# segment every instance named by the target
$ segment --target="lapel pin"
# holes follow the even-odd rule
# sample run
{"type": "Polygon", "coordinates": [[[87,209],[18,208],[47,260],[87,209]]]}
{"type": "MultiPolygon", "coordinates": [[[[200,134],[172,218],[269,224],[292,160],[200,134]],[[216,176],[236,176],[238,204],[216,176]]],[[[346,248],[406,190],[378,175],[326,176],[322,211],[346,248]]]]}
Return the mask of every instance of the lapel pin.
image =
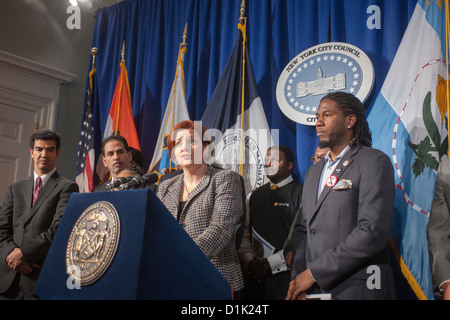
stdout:
{"type": "Polygon", "coordinates": [[[334,175],[333,175],[328,178],[326,183],[327,187],[331,188],[335,185],[337,181],[337,177],[334,175]]]}

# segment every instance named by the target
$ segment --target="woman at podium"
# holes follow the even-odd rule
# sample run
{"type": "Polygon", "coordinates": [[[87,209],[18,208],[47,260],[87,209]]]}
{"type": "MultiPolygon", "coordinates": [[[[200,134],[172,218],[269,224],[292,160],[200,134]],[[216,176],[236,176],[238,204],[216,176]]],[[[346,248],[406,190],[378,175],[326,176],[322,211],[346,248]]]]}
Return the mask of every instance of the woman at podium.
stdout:
{"type": "Polygon", "coordinates": [[[157,195],[162,202],[218,270],[231,285],[235,293],[243,289],[244,283],[235,243],[236,233],[236,227],[243,212],[245,204],[242,197],[243,187],[240,175],[233,171],[215,168],[207,163],[209,153],[212,141],[208,138],[204,127],[188,119],[177,124],[167,138],[167,144],[171,158],[182,169],[182,173],[161,183],[158,187],[157,195]]]}

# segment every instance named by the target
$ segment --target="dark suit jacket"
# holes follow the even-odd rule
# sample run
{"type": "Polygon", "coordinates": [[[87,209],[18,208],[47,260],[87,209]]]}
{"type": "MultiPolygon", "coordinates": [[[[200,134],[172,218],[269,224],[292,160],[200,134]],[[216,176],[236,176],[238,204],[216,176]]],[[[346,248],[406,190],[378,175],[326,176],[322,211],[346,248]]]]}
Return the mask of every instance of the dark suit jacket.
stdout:
{"type": "MultiPolygon", "coordinates": [[[[27,263],[42,266],[63,214],[71,193],[78,192],[78,185],[72,181],[67,179],[55,171],[46,183],[38,197],[33,207],[32,204],[32,195],[34,180],[33,175],[11,185],[5,197],[4,205],[0,212],[0,293],[5,292],[10,286],[16,275],[16,271],[10,269],[6,264],[5,260],[8,255],[14,248],[19,247],[21,250],[27,263]]],[[[31,281],[36,281],[39,272],[38,271],[24,277],[31,278],[31,281]]]]}
{"type": "Polygon", "coordinates": [[[110,181],[111,180],[108,180],[101,184],[94,187],[91,191],[92,192],[106,192],[108,191],[106,187],[107,185],[110,181]]]}
{"type": "Polygon", "coordinates": [[[441,162],[437,173],[435,191],[435,195],[432,204],[429,221],[427,225],[428,246],[432,273],[433,284],[433,288],[437,291],[442,282],[450,280],[450,159],[447,158],[441,162]]]}
{"type": "Polygon", "coordinates": [[[291,279],[309,267],[316,282],[316,291],[332,293],[332,299],[387,299],[394,298],[392,271],[389,264],[387,247],[389,239],[394,200],[394,177],[393,168],[389,158],[379,150],[366,147],[359,149],[354,147],[349,149],[340,161],[332,175],[336,176],[337,183],[332,187],[325,186],[319,198],[317,199],[318,184],[325,161],[321,161],[309,168],[306,175],[303,191],[301,212],[297,220],[292,240],[293,256],[291,279]],[[368,279],[373,273],[371,265],[379,267],[381,289],[370,289],[367,284],[368,279]],[[353,186],[338,190],[338,187],[346,180],[351,182],[353,186]]]}

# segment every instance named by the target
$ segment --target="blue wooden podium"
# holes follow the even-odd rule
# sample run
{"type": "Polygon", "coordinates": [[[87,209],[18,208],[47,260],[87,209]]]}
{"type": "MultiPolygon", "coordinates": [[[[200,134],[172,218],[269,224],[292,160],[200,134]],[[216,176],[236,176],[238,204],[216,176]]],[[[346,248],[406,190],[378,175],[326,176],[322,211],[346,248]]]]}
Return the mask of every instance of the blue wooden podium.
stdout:
{"type": "Polygon", "coordinates": [[[140,299],[159,300],[231,300],[231,287],[209,260],[182,228],[152,191],[148,189],[134,190],[80,194],[72,194],[45,262],[36,285],[36,293],[40,299],[70,300],[74,299],[89,300],[93,299],[136,300],[140,299]],[[112,204],[118,212],[120,223],[120,237],[114,258],[102,276],[92,284],[75,287],[69,285],[66,263],[66,252],[70,235],[80,215],[91,205],[100,201],[106,201],[112,204]]]}

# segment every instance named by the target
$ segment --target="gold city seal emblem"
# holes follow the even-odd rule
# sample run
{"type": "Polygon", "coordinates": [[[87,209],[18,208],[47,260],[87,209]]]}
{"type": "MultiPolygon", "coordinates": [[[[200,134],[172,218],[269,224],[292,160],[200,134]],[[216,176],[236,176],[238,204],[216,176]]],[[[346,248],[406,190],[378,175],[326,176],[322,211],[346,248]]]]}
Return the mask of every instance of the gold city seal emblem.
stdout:
{"type": "Polygon", "coordinates": [[[110,202],[101,201],[93,204],[84,211],[75,224],[70,235],[66,252],[66,265],[69,276],[73,278],[81,285],[89,285],[97,281],[103,275],[110,265],[115,255],[118,245],[120,233],[120,225],[119,216],[114,206],[110,202]]]}

